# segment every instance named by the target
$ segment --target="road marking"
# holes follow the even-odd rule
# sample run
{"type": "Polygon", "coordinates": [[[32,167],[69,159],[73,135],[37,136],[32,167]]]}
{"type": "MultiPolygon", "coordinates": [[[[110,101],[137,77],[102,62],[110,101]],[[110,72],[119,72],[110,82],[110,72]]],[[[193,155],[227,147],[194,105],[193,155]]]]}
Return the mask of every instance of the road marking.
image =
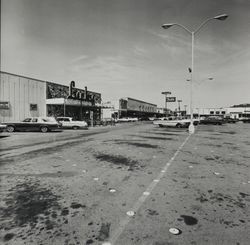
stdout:
{"type": "Polygon", "coordinates": [[[136,213],[145,201],[149,195],[145,195],[144,193],[151,193],[163,177],[169,166],[170,166],[177,156],[192,134],[189,134],[184,141],[179,147],[175,153],[166,164],[163,168],[158,175],[156,179],[154,179],[143,193],[138,199],[133,206],[131,210],[126,213],[127,215],[124,219],[120,221],[120,223],[117,227],[117,228],[112,235],[112,236],[108,242],[113,245],[115,244],[115,243],[123,232],[129,222],[130,222],[132,216],[133,217],[134,217],[136,213]]]}

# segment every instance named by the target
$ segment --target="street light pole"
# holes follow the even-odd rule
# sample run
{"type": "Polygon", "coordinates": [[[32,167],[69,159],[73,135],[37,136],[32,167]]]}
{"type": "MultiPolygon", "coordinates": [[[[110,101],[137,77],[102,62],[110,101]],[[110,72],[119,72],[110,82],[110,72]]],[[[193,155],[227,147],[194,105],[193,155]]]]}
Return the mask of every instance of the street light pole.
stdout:
{"type": "Polygon", "coordinates": [[[178,100],[178,108],[179,114],[181,111],[180,104],[182,101],[183,100],[178,100]]]}
{"type": "Polygon", "coordinates": [[[191,49],[192,47],[191,56],[191,69],[190,74],[191,72],[190,83],[190,118],[189,133],[194,133],[195,129],[193,123],[193,87],[194,69],[194,42],[195,34],[207,23],[212,20],[221,20],[221,21],[225,20],[228,16],[229,15],[223,14],[210,18],[209,18],[202,22],[200,26],[194,31],[189,30],[188,28],[180,24],[176,23],[163,24],[162,27],[162,28],[167,29],[175,25],[180,27],[186,31],[190,34],[191,34],[192,39],[191,42],[191,49]]]}

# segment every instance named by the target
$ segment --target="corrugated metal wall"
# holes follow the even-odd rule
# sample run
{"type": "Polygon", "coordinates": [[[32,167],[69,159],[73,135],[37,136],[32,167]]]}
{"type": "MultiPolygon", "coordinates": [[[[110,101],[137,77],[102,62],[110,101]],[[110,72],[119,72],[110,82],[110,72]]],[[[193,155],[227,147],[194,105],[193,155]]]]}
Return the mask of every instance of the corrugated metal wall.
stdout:
{"type": "Polygon", "coordinates": [[[0,109],[0,122],[14,121],[18,121],[22,120],[27,117],[34,116],[46,116],[46,82],[41,81],[16,75],[8,73],[1,72],[0,86],[0,102],[9,102],[9,109],[0,109]],[[37,110],[30,110],[30,104],[37,104],[37,110]]]}

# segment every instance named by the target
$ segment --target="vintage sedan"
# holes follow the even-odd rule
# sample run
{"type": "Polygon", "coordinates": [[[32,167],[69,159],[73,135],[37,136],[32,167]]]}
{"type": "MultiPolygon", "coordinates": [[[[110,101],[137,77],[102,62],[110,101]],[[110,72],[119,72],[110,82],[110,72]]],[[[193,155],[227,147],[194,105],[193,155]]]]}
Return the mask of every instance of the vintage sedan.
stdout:
{"type": "Polygon", "coordinates": [[[2,123],[6,125],[6,130],[7,132],[22,131],[40,131],[44,133],[50,131],[60,131],[61,129],[61,124],[58,122],[57,122],[55,118],[51,117],[29,117],[20,122],[8,122],[2,123]]]}
{"type": "Polygon", "coordinates": [[[88,125],[87,122],[83,121],[72,120],[74,119],[71,117],[57,117],[57,121],[58,121],[62,124],[62,128],[68,129],[72,129],[76,130],[77,129],[88,129],[88,125]]]}
{"type": "Polygon", "coordinates": [[[214,125],[221,125],[226,123],[226,121],[222,118],[218,116],[211,116],[207,117],[203,119],[200,120],[200,124],[202,124],[209,125],[207,124],[214,125]]]}
{"type": "MultiPolygon", "coordinates": [[[[184,128],[188,128],[191,122],[191,119],[184,118],[178,117],[166,117],[162,118],[158,118],[161,119],[153,122],[154,125],[158,125],[160,127],[169,127],[184,128]]],[[[194,125],[198,125],[199,124],[199,120],[197,119],[193,119],[193,123],[194,125]]]]}

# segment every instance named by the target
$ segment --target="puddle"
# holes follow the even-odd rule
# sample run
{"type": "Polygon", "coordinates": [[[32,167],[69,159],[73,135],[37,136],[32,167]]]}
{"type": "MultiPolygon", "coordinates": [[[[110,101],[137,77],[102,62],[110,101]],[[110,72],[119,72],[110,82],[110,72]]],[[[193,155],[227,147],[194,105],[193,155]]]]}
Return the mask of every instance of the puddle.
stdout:
{"type": "Polygon", "coordinates": [[[148,136],[137,136],[139,137],[147,139],[162,140],[175,140],[177,139],[166,137],[168,138],[164,137],[160,137],[148,136]]]}
{"type": "Polygon", "coordinates": [[[7,207],[2,208],[3,214],[3,218],[7,219],[11,218],[15,225],[16,226],[24,226],[29,225],[34,228],[38,222],[38,215],[46,215],[49,209],[53,207],[55,208],[59,208],[58,197],[51,192],[51,190],[41,187],[38,183],[32,184],[34,183],[24,183],[16,186],[14,190],[13,188],[5,201],[7,206],[7,207]]]}
{"type": "Polygon", "coordinates": [[[154,145],[146,143],[131,142],[129,142],[129,141],[125,143],[128,145],[130,145],[138,147],[147,148],[153,148],[154,149],[159,147],[156,145],[154,145]]]}
{"type": "Polygon", "coordinates": [[[101,226],[99,233],[97,237],[97,240],[100,241],[104,241],[108,239],[110,234],[110,229],[111,223],[102,223],[101,226]]]}
{"type": "Polygon", "coordinates": [[[148,214],[153,216],[158,215],[160,214],[155,210],[147,209],[148,214]]]}
{"type": "Polygon", "coordinates": [[[102,154],[96,154],[95,157],[99,160],[104,161],[117,165],[123,165],[127,166],[131,168],[138,166],[138,162],[134,160],[132,160],[123,156],[118,155],[102,154]]]}
{"type": "Polygon", "coordinates": [[[181,216],[184,220],[184,223],[187,225],[196,225],[198,222],[199,221],[195,218],[191,216],[185,215],[181,215],[180,218],[181,216]]]}

